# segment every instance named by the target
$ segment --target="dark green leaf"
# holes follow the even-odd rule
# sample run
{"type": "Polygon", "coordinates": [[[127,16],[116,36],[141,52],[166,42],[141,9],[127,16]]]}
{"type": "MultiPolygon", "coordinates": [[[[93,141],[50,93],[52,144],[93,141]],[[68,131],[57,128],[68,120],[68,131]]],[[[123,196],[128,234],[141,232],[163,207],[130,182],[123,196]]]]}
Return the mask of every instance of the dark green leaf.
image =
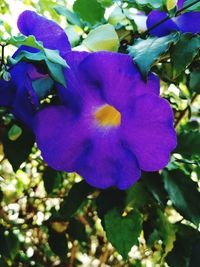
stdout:
{"type": "Polygon", "coordinates": [[[192,249],[192,253],[191,254],[189,267],[195,267],[199,265],[200,261],[200,238],[194,245],[192,249]]]}
{"type": "Polygon", "coordinates": [[[102,221],[103,225],[104,223],[104,215],[110,210],[116,207],[121,208],[122,211],[124,208],[125,202],[125,198],[126,196],[125,191],[123,191],[111,188],[112,189],[109,189],[102,191],[96,200],[97,209],[98,215],[102,221]]]}
{"type": "Polygon", "coordinates": [[[94,189],[84,181],[82,181],[80,182],[75,184],[70,191],[68,195],[64,200],[61,205],[61,207],[58,213],[59,213],[59,216],[66,220],[70,218],[70,217],[74,215],[81,205],[87,198],[87,197],[94,189]]]}
{"type": "Polygon", "coordinates": [[[189,88],[192,92],[196,92],[200,94],[200,70],[195,70],[191,72],[190,77],[189,88]]]}
{"type": "Polygon", "coordinates": [[[174,152],[182,155],[185,157],[190,157],[193,155],[199,155],[200,149],[200,132],[198,131],[191,131],[187,132],[182,132],[182,133],[178,135],[178,144],[174,152]]]}
{"type": "Polygon", "coordinates": [[[198,191],[198,187],[196,183],[191,180],[189,175],[187,175],[183,172],[179,170],[175,170],[170,172],[165,171],[163,174],[165,187],[173,204],[177,210],[183,217],[197,225],[200,223],[200,205],[197,205],[198,202],[200,197],[200,192],[198,191]]]}
{"type": "Polygon", "coordinates": [[[76,219],[72,218],[71,218],[69,222],[68,228],[67,231],[70,236],[73,240],[77,240],[81,242],[88,242],[88,238],[85,227],[81,222],[76,219]]]}
{"type": "Polygon", "coordinates": [[[73,8],[75,12],[79,13],[80,16],[82,20],[88,22],[92,25],[96,24],[96,23],[101,21],[104,17],[104,14],[105,10],[97,0],[76,0],[74,4],[73,8]]]}
{"type": "Polygon", "coordinates": [[[44,172],[43,175],[43,180],[45,189],[48,194],[50,194],[54,193],[55,190],[59,188],[63,181],[63,177],[62,174],[55,170],[49,167],[47,167],[44,172]]]}
{"type": "Polygon", "coordinates": [[[8,159],[12,166],[14,171],[17,171],[21,164],[25,161],[26,161],[30,153],[33,146],[35,140],[33,135],[28,129],[24,128],[22,128],[22,133],[15,141],[11,141],[9,138],[7,132],[4,136],[3,140],[4,152],[7,159],[8,159]]]}
{"type": "Polygon", "coordinates": [[[181,74],[191,63],[195,57],[198,53],[200,46],[200,38],[198,37],[194,37],[190,34],[184,34],[186,35],[182,35],[180,39],[177,43],[177,44],[172,47],[171,54],[171,60],[173,68],[173,72],[174,78],[175,78],[181,74]]]}
{"type": "Polygon", "coordinates": [[[0,240],[1,244],[0,249],[0,254],[5,257],[14,260],[18,252],[20,244],[18,237],[11,231],[6,231],[6,229],[2,226],[0,226],[0,240]]]}
{"type": "Polygon", "coordinates": [[[50,247],[53,252],[61,258],[61,260],[66,261],[67,257],[68,247],[68,243],[67,238],[65,233],[60,233],[55,231],[51,229],[49,229],[49,233],[48,242],[50,247]]]}
{"type": "Polygon", "coordinates": [[[163,243],[165,247],[165,251],[164,255],[166,255],[172,250],[174,245],[174,241],[176,240],[175,230],[174,226],[170,223],[165,215],[166,214],[163,214],[161,210],[158,210],[158,217],[157,222],[160,236],[161,236],[163,243]]]}
{"type": "Polygon", "coordinates": [[[176,43],[178,41],[179,35],[178,33],[172,33],[170,35],[158,38],[159,37],[151,37],[145,40],[140,39],[136,41],[136,43],[128,48],[129,53],[132,58],[137,65],[143,77],[146,79],[146,78],[151,67],[159,58],[162,55],[168,51],[172,43],[176,43]]]}
{"type": "Polygon", "coordinates": [[[176,226],[175,224],[176,230],[176,240],[174,243],[174,247],[172,251],[167,255],[166,260],[169,265],[169,266],[176,267],[197,267],[199,263],[196,259],[200,260],[198,258],[200,254],[198,250],[199,250],[199,246],[196,251],[196,245],[198,245],[200,240],[200,233],[192,227],[181,224],[177,224],[176,226]],[[197,264],[193,266],[192,265],[193,263],[197,264]]]}
{"type": "Polygon", "coordinates": [[[125,259],[127,259],[129,251],[130,251],[133,245],[137,245],[138,243],[138,239],[142,230],[142,219],[141,214],[137,211],[136,210],[132,211],[127,215],[126,216],[122,216],[121,211],[120,209],[115,208],[111,210],[105,215],[105,228],[106,234],[108,239],[111,243],[122,256],[125,259]]]}
{"type": "Polygon", "coordinates": [[[145,173],[142,175],[142,179],[145,185],[149,191],[157,201],[160,204],[166,204],[167,196],[166,192],[164,188],[163,178],[159,173],[155,172],[151,173],[145,173]]]}
{"type": "Polygon", "coordinates": [[[141,181],[136,183],[127,190],[126,199],[126,205],[129,207],[137,208],[141,208],[150,203],[150,197],[145,187],[141,181]]]}

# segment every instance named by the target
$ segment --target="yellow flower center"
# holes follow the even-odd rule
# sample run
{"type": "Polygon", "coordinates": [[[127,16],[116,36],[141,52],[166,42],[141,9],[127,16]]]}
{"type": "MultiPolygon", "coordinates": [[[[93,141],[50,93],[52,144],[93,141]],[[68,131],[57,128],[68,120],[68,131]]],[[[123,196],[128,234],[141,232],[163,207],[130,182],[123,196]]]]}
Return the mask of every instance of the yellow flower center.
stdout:
{"type": "Polygon", "coordinates": [[[112,106],[107,104],[97,110],[95,113],[95,118],[99,125],[102,126],[112,126],[116,127],[120,125],[121,121],[121,113],[112,106]]]}

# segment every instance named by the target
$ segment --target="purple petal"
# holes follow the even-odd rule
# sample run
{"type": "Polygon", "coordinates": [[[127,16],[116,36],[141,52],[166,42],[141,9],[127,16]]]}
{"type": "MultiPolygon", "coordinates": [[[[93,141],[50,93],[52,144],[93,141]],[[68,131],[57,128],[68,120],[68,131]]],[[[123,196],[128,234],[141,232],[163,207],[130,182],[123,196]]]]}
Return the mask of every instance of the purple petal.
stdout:
{"type": "Polygon", "coordinates": [[[137,161],[133,154],[128,151],[124,149],[120,141],[119,131],[115,129],[111,129],[109,130],[104,130],[104,133],[97,131],[93,134],[92,139],[92,143],[90,146],[90,148],[86,154],[82,155],[82,158],[79,163],[78,167],[77,172],[84,177],[87,182],[93,186],[104,189],[111,186],[115,186],[121,189],[125,189],[129,187],[138,180],[141,174],[137,161]]]}
{"type": "Polygon", "coordinates": [[[135,154],[140,166],[142,170],[149,171],[156,171],[166,166],[169,161],[170,156],[170,152],[175,148],[176,144],[176,134],[173,125],[173,113],[168,102],[154,95],[148,95],[137,98],[133,104],[133,108],[129,115],[123,122],[122,128],[123,136],[124,140],[126,140],[130,148],[135,154]]]}
{"type": "Polygon", "coordinates": [[[134,97],[147,93],[159,94],[159,79],[150,73],[149,80],[146,84],[142,80],[140,75],[130,56],[126,55],[109,52],[98,52],[89,54],[81,63],[79,70],[82,83],[81,84],[88,88],[87,90],[109,104],[115,106],[119,110],[123,110],[131,102],[134,97]]]}
{"type": "Polygon", "coordinates": [[[137,161],[132,153],[124,149],[120,141],[118,134],[119,131],[115,129],[98,129],[92,122],[94,117],[85,114],[81,117],[77,118],[73,112],[63,106],[56,106],[54,107],[49,107],[41,111],[36,115],[35,126],[36,140],[45,161],[53,168],[59,170],[64,170],[68,172],[75,171],[84,177],[89,184],[101,188],[106,188],[114,185],[121,189],[125,189],[134,183],[140,176],[140,170],[137,161]]]}
{"type": "Polygon", "coordinates": [[[52,167],[57,170],[74,171],[76,170],[76,163],[81,154],[83,153],[87,146],[87,140],[89,139],[90,135],[87,123],[87,120],[82,120],[78,117],[69,109],[63,106],[52,106],[44,109],[36,114],[35,123],[35,131],[37,143],[42,153],[44,160],[52,167]]]}
{"type": "Polygon", "coordinates": [[[28,11],[25,11],[19,16],[18,21],[18,27],[21,33],[27,36],[30,35],[34,35],[35,37],[38,41],[42,41],[44,45],[44,47],[51,49],[55,49],[59,50],[62,56],[64,57],[67,52],[71,50],[71,47],[67,36],[63,29],[56,23],[43,17],[39,15],[35,12],[26,10],[28,11]]]}
{"type": "MultiPolygon", "coordinates": [[[[150,31],[150,33],[156,36],[161,37],[169,34],[173,31],[179,30],[179,28],[173,20],[169,19],[163,23],[150,31]]],[[[168,13],[156,10],[151,12],[150,12],[147,18],[147,27],[148,29],[163,19],[167,17],[167,14],[168,13]]]]}
{"type": "Polygon", "coordinates": [[[32,126],[32,121],[35,111],[35,110],[39,103],[35,92],[32,87],[31,81],[28,75],[30,70],[31,74],[35,68],[31,65],[24,62],[20,62],[12,68],[10,73],[11,75],[11,80],[8,82],[0,81],[0,105],[8,107],[17,119],[24,123],[31,128],[32,126]]]}
{"type": "Polygon", "coordinates": [[[200,12],[187,12],[173,19],[173,20],[176,24],[181,32],[184,33],[189,32],[195,34],[200,32],[200,12]]]}
{"type": "Polygon", "coordinates": [[[16,89],[12,81],[7,81],[9,82],[2,80],[0,80],[0,106],[7,107],[11,105],[14,99],[15,95],[16,89]]]}
{"type": "Polygon", "coordinates": [[[64,72],[67,86],[67,89],[59,84],[57,85],[58,93],[61,103],[72,106],[73,104],[77,109],[79,105],[77,99],[78,98],[82,99],[83,97],[82,86],[79,85],[83,83],[80,81],[78,68],[81,61],[88,56],[89,52],[81,52],[71,51],[73,52],[68,52],[65,57],[66,60],[70,68],[65,68],[64,72]]]}
{"type": "Polygon", "coordinates": [[[186,0],[178,0],[178,4],[177,2],[178,9],[181,9],[182,8],[185,1],[186,0]]]}
{"type": "Polygon", "coordinates": [[[0,105],[3,106],[11,106],[15,99],[17,88],[17,86],[22,86],[24,82],[26,76],[27,70],[27,65],[25,62],[21,62],[12,68],[10,72],[11,78],[12,79],[8,82],[4,81],[5,80],[0,80],[0,105]]]}

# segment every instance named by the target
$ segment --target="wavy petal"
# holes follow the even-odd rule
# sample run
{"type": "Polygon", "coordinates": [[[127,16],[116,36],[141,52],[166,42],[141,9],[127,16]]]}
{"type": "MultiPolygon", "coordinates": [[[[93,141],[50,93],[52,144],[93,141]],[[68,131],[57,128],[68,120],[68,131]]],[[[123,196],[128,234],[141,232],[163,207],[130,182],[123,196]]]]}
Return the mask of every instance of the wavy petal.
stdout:
{"type": "Polygon", "coordinates": [[[67,36],[64,30],[56,23],[37,14],[36,12],[32,11],[26,10],[19,16],[18,21],[18,27],[21,33],[27,36],[30,35],[34,35],[35,37],[38,41],[42,41],[44,45],[46,48],[59,50],[62,56],[64,57],[67,52],[71,50],[71,47],[67,36]]]}
{"type": "Polygon", "coordinates": [[[0,80],[0,106],[7,107],[11,105],[14,99],[16,91],[16,89],[12,81],[8,81],[0,80]]]}
{"type": "Polygon", "coordinates": [[[74,171],[76,170],[76,163],[81,154],[87,149],[87,143],[90,136],[90,131],[88,127],[87,120],[81,120],[79,116],[78,118],[69,108],[59,105],[61,106],[51,106],[44,109],[40,111],[36,114],[34,125],[34,132],[35,130],[37,144],[41,151],[44,159],[50,166],[57,170],[74,171]]]}
{"type": "Polygon", "coordinates": [[[149,171],[156,171],[166,166],[169,161],[170,156],[170,152],[176,147],[176,133],[173,126],[173,113],[169,103],[165,100],[153,95],[147,95],[138,98],[133,104],[133,108],[128,117],[124,119],[122,127],[122,134],[123,138],[127,143],[131,151],[135,154],[140,166],[142,170],[149,171]]]}
{"type": "Polygon", "coordinates": [[[159,94],[159,79],[152,74],[150,74],[148,82],[146,83],[142,80],[140,75],[130,56],[126,55],[109,52],[96,52],[88,55],[81,63],[79,68],[81,80],[85,88],[93,94],[100,98],[105,102],[116,107],[120,111],[126,108],[133,98],[140,95],[148,93],[159,94]]]}
{"type": "Polygon", "coordinates": [[[173,19],[177,26],[178,26],[179,30],[180,31],[184,33],[189,32],[195,34],[200,32],[200,12],[187,12],[173,19]]]}
{"type": "MultiPolygon", "coordinates": [[[[152,30],[151,29],[150,33],[156,36],[161,37],[169,34],[173,31],[179,30],[179,28],[173,20],[169,19],[163,23],[152,30]]],[[[148,29],[163,19],[167,17],[167,14],[168,13],[156,10],[151,12],[150,12],[147,18],[147,27],[148,29]]]]}
{"type": "Polygon", "coordinates": [[[141,172],[138,164],[136,159],[133,154],[129,151],[124,149],[122,145],[118,134],[119,132],[114,129],[109,129],[111,130],[104,131],[104,133],[97,131],[96,130],[92,137],[92,142],[89,149],[87,154],[82,155],[79,161],[77,172],[84,177],[87,182],[93,186],[104,189],[114,185],[120,189],[126,189],[139,179],[141,172]]]}

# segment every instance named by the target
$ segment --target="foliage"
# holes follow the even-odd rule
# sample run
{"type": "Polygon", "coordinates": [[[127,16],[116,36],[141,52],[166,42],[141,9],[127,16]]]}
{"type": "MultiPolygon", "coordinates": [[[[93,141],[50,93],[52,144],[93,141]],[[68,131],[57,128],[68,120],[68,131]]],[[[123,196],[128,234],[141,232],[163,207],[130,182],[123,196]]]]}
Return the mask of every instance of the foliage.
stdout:
{"type": "MultiPolygon", "coordinates": [[[[150,70],[161,79],[161,95],[169,101],[173,109],[178,139],[178,143],[166,168],[162,171],[143,173],[139,181],[125,191],[114,188],[102,190],[89,186],[77,173],[67,173],[54,170],[45,164],[35,143],[34,134],[14,117],[7,108],[0,107],[0,242],[0,266],[69,266],[137,266],[142,267],[149,266],[198,267],[200,251],[200,235],[199,231],[200,215],[199,197],[200,157],[200,127],[199,123],[200,89],[200,63],[199,58],[200,38],[199,34],[193,35],[189,33],[174,32],[164,37],[151,36],[148,31],[141,32],[136,15],[131,13],[132,7],[146,14],[155,9],[169,11],[170,15],[177,10],[176,1],[116,0],[75,0],[72,6],[66,1],[40,0],[36,1],[24,0],[18,1],[30,6],[42,14],[48,14],[51,18],[64,25],[72,45],[78,50],[98,51],[102,50],[115,51],[130,55],[136,63],[141,75],[145,80],[150,70]],[[110,7],[114,10],[109,16],[107,12],[110,7]],[[116,9],[122,13],[116,15],[116,9]]],[[[37,41],[33,35],[28,37],[12,35],[12,26],[3,15],[0,21],[0,41],[2,53],[0,68],[1,79],[10,80],[10,66],[22,61],[44,65],[51,77],[34,81],[33,86],[40,99],[44,99],[50,88],[54,90],[54,81],[66,86],[63,74],[67,64],[58,51],[44,48],[42,43],[37,41]],[[22,46],[38,49],[37,54],[23,50],[13,59],[10,48],[22,46]]],[[[12,1],[2,0],[0,6],[2,15],[10,12],[12,1]]],[[[190,11],[200,11],[200,3],[188,7],[190,11]]],[[[184,7],[194,2],[194,0],[185,0],[184,7]]]]}

